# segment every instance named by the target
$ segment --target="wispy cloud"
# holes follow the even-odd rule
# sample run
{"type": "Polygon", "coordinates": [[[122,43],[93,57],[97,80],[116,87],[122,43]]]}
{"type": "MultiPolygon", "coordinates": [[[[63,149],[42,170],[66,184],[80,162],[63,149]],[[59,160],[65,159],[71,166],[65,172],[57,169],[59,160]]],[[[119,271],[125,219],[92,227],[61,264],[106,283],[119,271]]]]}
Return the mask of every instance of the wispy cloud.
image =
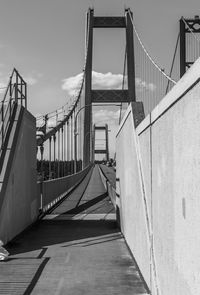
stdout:
{"type": "Polygon", "coordinates": [[[6,83],[1,83],[0,81],[0,94],[3,94],[5,92],[7,85],[6,83]]]}
{"type": "Polygon", "coordinates": [[[71,76],[73,77],[67,78],[62,80],[62,86],[61,86],[63,90],[66,90],[68,92],[69,96],[73,96],[77,94],[77,92],[81,85],[80,85],[82,80],[83,74],[81,73],[75,76],[71,76]]]}
{"type": "MultiPolygon", "coordinates": [[[[110,72],[106,73],[101,73],[93,71],[92,72],[92,88],[95,89],[122,89],[123,78],[123,74],[114,74],[110,72]]],[[[67,78],[62,80],[62,89],[67,91],[70,97],[71,96],[75,96],[80,88],[81,83],[82,79],[82,73],[75,76],[67,78]]],[[[155,91],[156,87],[156,85],[152,83],[148,83],[144,81],[140,78],[136,78],[135,80],[136,82],[136,86],[139,91],[143,89],[151,91],[155,91]]],[[[127,88],[127,77],[125,77],[124,82],[125,80],[124,88],[127,88]]]]}
{"type": "Polygon", "coordinates": [[[119,74],[113,74],[110,72],[103,74],[105,73],[100,73],[93,71],[92,74],[92,84],[94,89],[121,89],[122,87],[123,75],[119,74]]]}
{"type": "Polygon", "coordinates": [[[95,111],[94,109],[93,117],[93,121],[96,125],[97,124],[109,123],[109,125],[114,125],[118,124],[118,123],[120,112],[119,110],[109,110],[105,108],[95,111]]]}
{"type": "Polygon", "coordinates": [[[8,82],[8,78],[4,76],[2,72],[0,72],[0,94],[3,94],[5,92],[8,82]]]}
{"type": "MultiPolygon", "coordinates": [[[[121,74],[113,74],[110,72],[103,74],[105,73],[100,73],[93,71],[92,72],[92,88],[95,89],[119,89],[122,87],[122,83],[123,77],[121,74]]],[[[83,75],[82,73],[75,76],[67,78],[62,80],[62,89],[67,91],[70,97],[71,96],[75,96],[80,88],[82,80],[83,75]]]]}
{"type": "Polygon", "coordinates": [[[136,86],[138,90],[143,90],[143,89],[151,91],[155,91],[156,87],[156,85],[152,83],[148,83],[144,81],[140,78],[135,78],[136,86]]]}

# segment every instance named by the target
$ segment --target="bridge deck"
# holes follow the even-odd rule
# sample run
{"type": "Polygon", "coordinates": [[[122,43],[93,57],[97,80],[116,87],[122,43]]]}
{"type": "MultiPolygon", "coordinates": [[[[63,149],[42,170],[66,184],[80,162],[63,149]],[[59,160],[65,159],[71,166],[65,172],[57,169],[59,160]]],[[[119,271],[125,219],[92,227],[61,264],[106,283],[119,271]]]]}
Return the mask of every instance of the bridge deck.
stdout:
{"type": "Polygon", "coordinates": [[[11,254],[10,259],[6,262],[0,264],[1,269],[0,274],[0,294],[31,294],[40,295],[50,294],[81,295],[85,294],[89,295],[102,294],[147,294],[145,287],[135,263],[130,255],[123,238],[113,219],[113,214],[114,210],[110,201],[101,182],[97,166],[95,167],[91,176],[87,176],[82,184],[58,207],[53,210],[50,215],[19,236],[7,247],[11,254]]]}

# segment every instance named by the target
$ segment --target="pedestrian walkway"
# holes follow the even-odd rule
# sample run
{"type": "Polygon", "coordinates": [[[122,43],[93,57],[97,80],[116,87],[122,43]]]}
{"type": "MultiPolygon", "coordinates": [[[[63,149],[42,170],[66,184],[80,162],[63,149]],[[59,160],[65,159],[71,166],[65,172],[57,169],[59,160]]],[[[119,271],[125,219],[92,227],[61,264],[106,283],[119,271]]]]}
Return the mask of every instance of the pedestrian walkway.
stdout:
{"type": "Polygon", "coordinates": [[[114,218],[114,210],[101,181],[97,165],[91,173],[82,184],[82,191],[78,188],[56,208],[42,220],[16,238],[7,248],[11,254],[9,261],[0,263],[0,294],[7,294],[62,295],[95,295],[118,294],[135,295],[148,294],[143,281],[136,264],[129,252],[125,243],[124,239],[116,225],[114,218]],[[93,218],[89,217],[93,214],[93,218]]]}

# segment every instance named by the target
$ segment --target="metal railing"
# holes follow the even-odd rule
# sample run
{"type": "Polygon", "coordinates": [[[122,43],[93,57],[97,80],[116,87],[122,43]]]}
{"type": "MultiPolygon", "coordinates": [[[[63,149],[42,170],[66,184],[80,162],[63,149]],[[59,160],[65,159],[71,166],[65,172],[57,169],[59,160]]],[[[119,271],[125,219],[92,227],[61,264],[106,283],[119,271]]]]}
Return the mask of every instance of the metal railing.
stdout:
{"type": "Polygon", "coordinates": [[[18,104],[19,104],[27,108],[27,85],[26,83],[15,68],[14,68],[8,83],[8,85],[5,92],[3,100],[1,101],[0,116],[0,140],[1,154],[4,147],[5,149],[6,141],[8,140],[9,126],[10,126],[13,119],[14,111],[14,110],[18,104]]]}

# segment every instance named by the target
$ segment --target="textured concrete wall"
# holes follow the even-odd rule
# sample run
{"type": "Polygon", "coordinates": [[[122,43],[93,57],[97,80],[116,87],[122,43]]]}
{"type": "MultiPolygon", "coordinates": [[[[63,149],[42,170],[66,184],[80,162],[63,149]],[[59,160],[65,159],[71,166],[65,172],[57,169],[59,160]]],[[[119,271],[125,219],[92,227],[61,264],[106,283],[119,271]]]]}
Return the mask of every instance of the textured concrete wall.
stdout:
{"type": "Polygon", "coordinates": [[[200,286],[200,261],[199,257],[200,241],[199,227],[200,223],[200,142],[200,134],[199,130],[200,122],[200,59],[194,65],[183,77],[171,91],[142,123],[137,127],[136,132],[130,123],[131,115],[126,114],[126,117],[122,123],[117,136],[117,174],[120,179],[121,201],[121,215],[123,232],[147,283],[152,290],[152,294],[172,295],[194,295],[199,294],[200,286]],[[144,200],[141,195],[146,196],[149,212],[149,218],[153,235],[153,252],[155,257],[145,261],[144,257],[148,257],[149,253],[146,243],[144,232],[145,216],[140,209],[144,200]],[[149,266],[150,260],[155,266],[157,275],[153,275],[153,269],[149,273],[149,266]],[[157,287],[160,293],[156,292],[155,282],[157,287]]]}
{"type": "Polygon", "coordinates": [[[120,208],[121,229],[130,248],[148,285],[150,285],[150,250],[147,232],[147,226],[145,220],[145,213],[143,201],[141,181],[141,176],[139,172],[139,168],[137,159],[136,142],[136,137],[134,131],[134,125],[131,107],[131,105],[127,111],[126,115],[121,125],[121,128],[117,136],[117,145],[116,161],[117,165],[116,169],[117,173],[116,177],[119,179],[119,192],[117,191],[120,195],[120,204],[118,204],[120,208]]]}
{"type": "Polygon", "coordinates": [[[36,127],[35,118],[25,110],[21,122],[13,158],[4,196],[4,200],[1,208],[0,217],[0,237],[5,243],[9,241],[37,219],[39,208],[39,199],[37,198],[36,185],[36,127]]]}

